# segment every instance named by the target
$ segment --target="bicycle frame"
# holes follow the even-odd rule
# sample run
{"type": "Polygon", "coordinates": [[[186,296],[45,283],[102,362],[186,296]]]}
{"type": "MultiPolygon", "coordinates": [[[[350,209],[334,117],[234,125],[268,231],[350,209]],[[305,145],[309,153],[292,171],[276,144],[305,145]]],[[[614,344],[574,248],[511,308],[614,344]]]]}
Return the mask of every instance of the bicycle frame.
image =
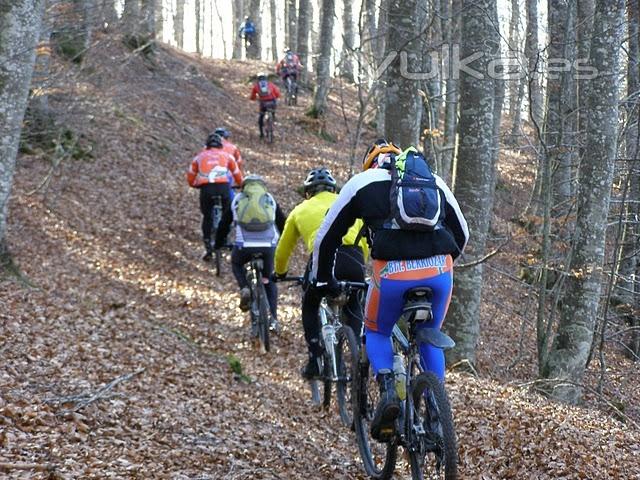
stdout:
{"type": "Polygon", "coordinates": [[[341,379],[338,378],[337,364],[335,350],[335,345],[337,345],[337,332],[342,326],[340,319],[340,311],[346,300],[341,297],[337,299],[332,299],[322,298],[319,309],[319,315],[321,323],[321,329],[325,352],[325,355],[328,359],[330,363],[330,371],[332,376],[329,380],[336,382],[341,379]]]}

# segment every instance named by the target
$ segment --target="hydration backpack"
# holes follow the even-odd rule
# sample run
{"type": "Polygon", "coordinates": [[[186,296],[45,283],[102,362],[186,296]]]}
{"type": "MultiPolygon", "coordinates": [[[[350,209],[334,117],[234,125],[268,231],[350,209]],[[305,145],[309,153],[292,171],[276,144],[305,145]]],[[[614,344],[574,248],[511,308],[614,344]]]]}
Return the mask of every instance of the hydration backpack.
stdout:
{"type": "Polygon", "coordinates": [[[436,183],[436,179],[423,155],[414,148],[410,146],[393,160],[391,166],[391,175],[392,179],[390,191],[391,217],[385,222],[385,228],[432,232],[437,229],[444,216],[444,194],[436,183]]]}
{"type": "Polygon", "coordinates": [[[275,223],[275,214],[276,206],[274,200],[269,194],[263,181],[258,179],[253,180],[245,180],[242,192],[239,195],[236,206],[237,222],[244,229],[248,231],[263,231],[268,229],[275,223]]]}
{"type": "Polygon", "coordinates": [[[262,80],[258,82],[258,87],[259,93],[258,91],[260,98],[269,96],[270,91],[269,90],[268,80],[262,80]]]}

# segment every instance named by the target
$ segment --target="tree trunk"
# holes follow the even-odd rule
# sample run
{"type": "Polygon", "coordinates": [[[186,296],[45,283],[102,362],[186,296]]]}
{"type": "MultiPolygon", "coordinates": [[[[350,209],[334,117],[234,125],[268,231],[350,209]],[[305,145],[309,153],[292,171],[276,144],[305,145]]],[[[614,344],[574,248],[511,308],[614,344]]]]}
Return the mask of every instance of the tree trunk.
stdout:
{"type": "Polygon", "coordinates": [[[527,25],[525,41],[525,54],[528,64],[528,70],[527,79],[530,99],[531,103],[530,110],[530,119],[536,122],[540,129],[542,126],[543,103],[540,79],[540,73],[542,70],[542,58],[539,46],[538,33],[539,28],[538,23],[538,0],[526,0],[527,8],[527,25]]]}
{"type": "Polygon", "coordinates": [[[593,339],[601,288],[601,273],[603,265],[605,245],[605,235],[616,148],[618,113],[618,63],[624,7],[624,0],[598,0],[594,20],[590,64],[600,72],[596,78],[591,80],[586,112],[589,129],[584,157],[580,165],[579,176],[580,191],[578,197],[577,222],[573,243],[573,252],[569,270],[572,274],[567,277],[558,329],[542,375],[546,378],[559,380],[548,389],[555,399],[575,404],[581,399],[581,389],[578,385],[582,380],[593,339]]]}
{"type": "Polygon", "coordinates": [[[233,26],[234,38],[232,55],[232,59],[238,60],[242,58],[242,40],[238,33],[238,31],[242,22],[243,12],[243,0],[233,0],[232,7],[233,26]]]}
{"type": "Polygon", "coordinates": [[[261,60],[262,46],[261,42],[262,36],[261,2],[261,0],[249,0],[250,4],[250,16],[255,26],[256,30],[251,43],[247,49],[247,58],[261,60]]]}
{"type": "Polygon", "coordinates": [[[297,37],[298,33],[297,24],[297,19],[298,13],[297,11],[296,0],[286,0],[286,16],[287,20],[286,23],[287,27],[286,31],[287,37],[285,42],[287,47],[293,51],[297,51],[297,37]]]}
{"type": "MultiPolygon", "coordinates": [[[[577,29],[578,51],[578,59],[582,61],[582,65],[588,65],[590,54],[591,37],[593,30],[595,6],[595,0],[579,0],[577,3],[578,12],[576,25],[577,29]]],[[[582,146],[584,143],[584,134],[587,127],[586,121],[587,113],[581,101],[585,102],[588,96],[588,91],[590,80],[586,79],[578,79],[578,137],[582,146]]]]}
{"type": "MultiPolygon", "coordinates": [[[[510,136],[510,142],[516,145],[517,139],[520,135],[522,114],[522,109],[526,80],[526,76],[518,76],[520,77],[510,82],[509,97],[509,112],[512,122],[510,136]]],[[[525,60],[522,54],[522,48],[520,32],[520,27],[521,17],[519,0],[511,0],[511,11],[510,32],[509,39],[511,54],[516,58],[518,66],[524,64],[525,60]]]]}
{"type": "Polygon", "coordinates": [[[124,7],[122,15],[122,20],[124,27],[124,32],[128,35],[134,35],[137,31],[140,21],[140,9],[139,0],[125,0],[124,7]]]}
{"type": "Polygon", "coordinates": [[[461,21],[461,0],[443,0],[443,5],[450,7],[448,13],[443,17],[449,19],[444,32],[444,39],[447,47],[444,62],[444,73],[446,78],[445,85],[446,90],[445,97],[444,144],[441,159],[441,173],[442,177],[446,182],[450,182],[452,175],[452,167],[456,142],[456,133],[458,110],[458,79],[454,74],[451,68],[450,61],[452,57],[453,48],[460,45],[461,21]]]}
{"type": "MultiPolygon", "coordinates": [[[[380,86],[376,93],[377,116],[376,118],[377,132],[379,136],[385,136],[386,100],[386,96],[384,87],[384,83],[387,78],[387,71],[380,72],[376,72],[377,68],[383,60],[385,54],[388,23],[388,17],[390,4],[391,0],[381,0],[378,13],[378,22],[377,27],[371,30],[372,39],[376,36],[374,54],[372,61],[374,65],[374,73],[380,74],[379,78],[374,79],[380,86]]],[[[372,14],[372,23],[375,21],[372,14]]]]}
{"type": "Polygon", "coordinates": [[[341,75],[348,81],[352,83],[354,82],[353,50],[354,46],[354,28],[352,4],[352,0],[343,0],[343,46],[341,62],[341,75]]]}
{"type": "Polygon", "coordinates": [[[35,59],[36,49],[43,10],[43,0],[13,0],[4,4],[0,11],[0,260],[7,255],[6,237],[8,208],[22,123],[27,103],[27,98],[35,59]]]}
{"type": "MultiPolygon", "coordinates": [[[[632,99],[631,95],[636,95],[640,89],[640,71],[638,62],[640,57],[639,38],[639,10],[637,2],[629,2],[627,8],[628,41],[627,74],[627,100],[625,105],[629,125],[625,137],[625,150],[627,161],[628,201],[624,206],[625,212],[624,218],[628,220],[624,225],[617,281],[616,301],[627,321],[627,327],[640,329],[640,318],[632,312],[639,311],[640,286],[637,273],[640,266],[637,253],[640,247],[640,233],[637,220],[640,214],[640,179],[640,166],[638,162],[638,154],[640,106],[637,96],[632,99]]],[[[625,353],[631,358],[637,360],[640,355],[640,330],[632,330],[623,340],[626,348],[625,353]]]]}
{"type": "Polygon", "coordinates": [[[324,115],[326,108],[328,94],[331,82],[331,64],[331,51],[333,40],[333,27],[335,11],[335,0],[322,0],[322,21],[320,35],[320,54],[317,62],[316,77],[316,84],[313,101],[313,106],[310,114],[314,117],[319,117],[324,115]]]}
{"type": "Polygon", "coordinates": [[[201,32],[203,24],[201,0],[195,0],[194,10],[195,14],[195,35],[196,53],[200,55],[202,54],[201,37],[201,32]]]}
{"type": "MultiPolygon", "coordinates": [[[[495,83],[486,73],[482,79],[475,78],[463,70],[460,76],[460,118],[458,126],[459,144],[456,165],[455,194],[467,217],[472,236],[465,253],[467,263],[484,256],[491,215],[494,191],[492,190],[494,170],[493,140],[495,105],[495,83]]],[[[479,333],[480,304],[483,280],[483,263],[476,266],[460,270],[456,275],[456,285],[447,322],[445,326],[456,342],[456,347],[448,352],[447,360],[456,363],[463,360],[475,364],[475,351],[479,333]]],[[[485,12],[494,12],[495,0],[481,0],[465,6],[462,12],[461,43],[460,58],[466,58],[478,52],[491,52],[499,49],[499,39],[492,20],[485,12]]],[[[482,73],[488,72],[488,65],[494,54],[488,53],[471,63],[471,67],[482,73]]]]}
{"type": "Polygon", "coordinates": [[[309,37],[310,15],[310,0],[299,0],[297,28],[297,38],[298,54],[303,67],[301,74],[304,80],[306,80],[306,73],[309,68],[309,37]]]}
{"type": "Polygon", "coordinates": [[[161,0],[141,0],[140,22],[138,31],[139,39],[139,43],[143,44],[152,41],[156,36],[156,20],[155,16],[156,10],[156,2],[161,2],[161,0]]]}
{"type": "Polygon", "coordinates": [[[176,43],[178,48],[183,49],[184,47],[184,14],[185,0],[177,0],[176,5],[176,9],[174,17],[174,35],[176,43]]]}
{"type": "Polygon", "coordinates": [[[271,40],[272,60],[277,63],[278,60],[277,32],[277,11],[276,0],[270,0],[270,20],[271,36],[271,40]]]}
{"type": "Polygon", "coordinates": [[[322,7],[316,3],[324,0],[313,0],[310,4],[310,20],[311,48],[311,66],[313,71],[317,71],[317,63],[319,59],[321,47],[320,42],[320,31],[322,23],[322,7]]]}
{"type": "Polygon", "coordinates": [[[164,0],[155,0],[155,36],[159,41],[163,41],[164,29],[164,15],[163,6],[164,0]]]}
{"type": "MultiPolygon", "coordinates": [[[[361,55],[364,55],[364,60],[363,62],[364,70],[363,74],[366,75],[366,80],[370,79],[375,69],[375,64],[379,56],[378,43],[380,43],[376,37],[376,4],[375,0],[363,0],[361,3],[360,18],[360,41],[361,55]]],[[[384,52],[384,47],[382,47],[382,55],[384,52]]],[[[381,5],[380,10],[385,6],[381,5]]],[[[382,38],[381,43],[385,42],[382,38]]],[[[385,0],[382,0],[383,5],[385,0]]]]}
{"type": "Polygon", "coordinates": [[[51,48],[51,39],[53,19],[53,13],[48,11],[52,0],[44,0],[43,5],[44,13],[42,19],[33,74],[31,83],[32,93],[30,101],[30,105],[39,117],[45,118],[49,117],[50,113],[47,89],[47,85],[50,80],[51,48]]]}
{"type": "Polygon", "coordinates": [[[102,0],[100,12],[100,23],[102,28],[106,30],[110,30],[117,23],[118,19],[117,11],[115,4],[115,0],[102,0]]]}
{"type": "Polygon", "coordinates": [[[417,146],[419,141],[422,107],[421,97],[418,95],[419,81],[410,76],[421,71],[422,63],[422,41],[419,34],[424,25],[425,3],[421,0],[391,0],[388,13],[388,29],[386,37],[386,55],[397,54],[394,60],[390,63],[386,73],[385,106],[385,137],[403,148],[410,146],[417,146]]]}

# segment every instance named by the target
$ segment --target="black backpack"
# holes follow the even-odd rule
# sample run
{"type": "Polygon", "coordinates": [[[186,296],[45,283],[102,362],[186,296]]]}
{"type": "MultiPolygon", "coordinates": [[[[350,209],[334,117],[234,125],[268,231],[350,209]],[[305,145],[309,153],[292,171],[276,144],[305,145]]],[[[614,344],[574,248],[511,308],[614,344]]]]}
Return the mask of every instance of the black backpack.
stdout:
{"type": "Polygon", "coordinates": [[[437,186],[436,179],[423,155],[413,147],[409,147],[394,159],[391,164],[391,183],[390,194],[391,214],[384,224],[384,228],[431,232],[439,228],[445,214],[445,205],[444,192],[437,186]]]}

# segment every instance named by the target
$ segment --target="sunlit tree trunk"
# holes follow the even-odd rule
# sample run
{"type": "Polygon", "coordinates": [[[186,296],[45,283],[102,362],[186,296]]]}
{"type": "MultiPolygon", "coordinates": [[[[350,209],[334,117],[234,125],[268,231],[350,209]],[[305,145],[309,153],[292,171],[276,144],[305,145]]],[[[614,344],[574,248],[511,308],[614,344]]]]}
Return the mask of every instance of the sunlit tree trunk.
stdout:
{"type": "Polygon", "coordinates": [[[27,103],[27,98],[35,60],[36,49],[43,10],[43,0],[11,0],[11,2],[5,2],[0,10],[0,265],[7,255],[6,236],[8,208],[22,123],[27,103]]]}
{"type": "Polygon", "coordinates": [[[425,3],[421,0],[391,0],[388,13],[388,29],[386,37],[386,55],[396,54],[395,59],[390,63],[386,73],[385,104],[385,137],[404,148],[418,145],[421,121],[422,103],[418,91],[420,82],[410,77],[409,73],[421,72],[422,62],[422,40],[419,33],[423,26],[424,14],[423,8],[425,3]]]}
{"type": "Polygon", "coordinates": [[[297,34],[298,36],[297,22],[298,14],[297,9],[296,0],[286,0],[286,23],[285,21],[287,27],[286,32],[287,37],[286,40],[286,46],[293,50],[293,51],[297,51],[297,34]]]}
{"type": "Polygon", "coordinates": [[[272,59],[275,63],[278,59],[277,33],[277,13],[276,0],[270,0],[270,17],[271,39],[272,59]]]}
{"type": "Polygon", "coordinates": [[[164,12],[163,8],[164,4],[164,0],[155,0],[155,36],[159,41],[163,41],[164,29],[164,12]]]}
{"type": "MultiPolygon", "coordinates": [[[[460,76],[460,118],[458,126],[459,142],[456,164],[455,194],[468,220],[471,237],[465,253],[465,263],[472,262],[484,256],[493,203],[494,147],[493,139],[495,106],[495,82],[487,74],[481,79],[475,78],[463,70],[460,76]]],[[[445,326],[456,342],[456,347],[447,354],[447,362],[467,361],[474,365],[476,358],[476,348],[479,332],[480,304],[483,282],[483,263],[457,271],[453,298],[445,326]]],[[[499,38],[492,19],[486,12],[494,12],[495,0],[480,0],[465,6],[461,13],[462,21],[460,58],[466,58],[478,52],[492,52],[498,50],[499,38]]],[[[494,54],[488,53],[470,65],[478,72],[488,72],[488,65],[494,54]]]]}
{"type": "Polygon", "coordinates": [[[542,57],[539,46],[538,6],[538,0],[526,0],[527,10],[527,25],[525,41],[525,54],[528,64],[528,74],[526,78],[531,102],[531,109],[530,119],[536,122],[539,127],[542,128],[543,108],[543,100],[540,80],[540,73],[542,70],[542,57]]]}
{"type": "Polygon", "coordinates": [[[49,10],[52,0],[44,0],[44,13],[42,18],[40,31],[33,74],[31,82],[32,94],[30,101],[30,107],[39,115],[46,117],[50,114],[47,89],[47,85],[50,80],[51,48],[51,39],[53,19],[53,14],[49,10]]]}
{"type": "Polygon", "coordinates": [[[114,0],[101,0],[100,19],[100,23],[102,28],[106,30],[112,29],[114,25],[116,25],[118,18],[115,3],[117,2],[114,0]]]}
{"type": "MultiPolygon", "coordinates": [[[[590,53],[591,40],[593,29],[595,6],[595,0],[579,0],[577,3],[577,18],[576,25],[577,29],[578,53],[578,59],[582,60],[582,65],[587,65],[589,60],[590,53]]],[[[584,134],[587,126],[586,121],[587,112],[583,103],[587,99],[590,82],[588,79],[578,79],[578,134],[581,146],[584,142],[584,134]]]]}
{"type": "MultiPolygon", "coordinates": [[[[372,61],[374,65],[374,73],[383,60],[386,49],[386,42],[388,26],[388,20],[389,8],[391,0],[381,0],[379,7],[377,28],[370,27],[371,38],[375,40],[374,57],[372,61]]],[[[387,70],[381,72],[377,72],[380,76],[375,79],[378,83],[379,87],[376,95],[377,117],[376,115],[377,132],[379,136],[384,136],[385,132],[386,106],[386,96],[384,87],[384,83],[387,78],[387,70]]],[[[375,26],[375,17],[372,22],[375,26]]]]}
{"type": "Polygon", "coordinates": [[[350,82],[354,82],[353,50],[354,44],[354,29],[352,0],[343,0],[343,47],[341,63],[341,75],[350,82]]]}
{"type": "Polygon", "coordinates": [[[162,0],[141,0],[141,5],[139,30],[139,35],[141,43],[151,42],[156,37],[156,21],[155,17],[156,7],[156,2],[160,2],[162,0]]]}
{"type": "Polygon", "coordinates": [[[452,174],[452,166],[455,148],[458,105],[458,79],[454,74],[451,67],[451,57],[454,48],[458,48],[460,44],[461,20],[461,0],[442,0],[444,5],[449,9],[445,15],[443,10],[444,18],[448,19],[444,33],[445,46],[447,46],[446,53],[446,57],[444,63],[446,79],[445,86],[446,90],[445,97],[444,140],[443,150],[441,156],[441,176],[447,182],[451,180],[452,174]]]}
{"type": "Polygon", "coordinates": [[[232,7],[233,26],[234,38],[233,44],[232,59],[242,59],[242,40],[238,33],[241,24],[243,20],[243,0],[233,0],[232,7]]]}
{"type": "Polygon", "coordinates": [[[543,374],[545,378],[557,380],[548,390],[555,399],[575,404],[580,400],[582,392],[581,384],[593,338],[601,290],[601,284],[605,245],[605,235],[616,148],[618,112],[618,68],[624,6],[624,0],[597,0],[589,62],[600,73],[591,83],[586,104],[588,131],[585,153],[580,165],[578,202],[576,227],[573,239],[573,251],[563,299],[559,324],[543,374]]]}
{"type": "Polygon", "coordinates": [[[310,114],[315,117],[324,115],[327,105],[327,98],[331,82],[331,51],[333,40],[333,29],[335,9],[335,0],[322,0],[322,21],[320,33],[320,54],[317,62],[316,75],[316,86],[314,91],[313,106],[310,114]]]}
{"type": "Polygon", "coordinates": [[[179,49],[184,49],[184,14],[185,0],[176,0],[176,9],[174,17],[174,35],[176,43],[179,49]]]}
{"type": "Polygon", "coordinates": [[[127,35],[131,35],[135,34],[138,28],[140,21],[140,7],[139,0],[125,0],[124,6],[122,14],[122,19],[124,30],[127,35]]]}
{"type": "Polygon", "coordinates": [[[198,54],[202,54],[201,36],[202,24],[203,26],[202,9],[201,0],[195,0],[194,10],[195,14],[195,22],[196,20],[195,29],[195,35],[196,51],[198,54]]]}
{"type": "MultiPolygon", "coordinates": [[[[515,143],[516,139],[520,133],[521,128],[522,108],[524,96],[526,77],[521,77],[511,81],[509,85],[509,113],[512,121],[511,128],[511,141],[515,143]]],[[[520,12],[520,0],[511,0],[511,13],[509,37],[510,53],[517,61],[518,68],[524,61],[521,50],[522,47],[521,43],[520,26],[521,17],[520,12]]]]}

